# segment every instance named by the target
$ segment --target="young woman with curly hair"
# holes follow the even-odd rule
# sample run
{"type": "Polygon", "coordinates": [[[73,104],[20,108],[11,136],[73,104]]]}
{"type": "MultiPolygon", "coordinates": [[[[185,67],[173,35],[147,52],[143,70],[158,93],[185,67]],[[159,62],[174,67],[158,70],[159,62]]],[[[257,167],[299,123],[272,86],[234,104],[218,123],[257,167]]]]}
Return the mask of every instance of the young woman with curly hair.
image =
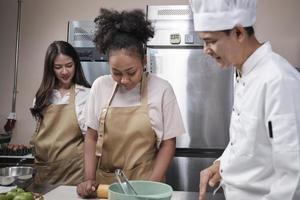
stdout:
{"type": "Polygon", "coordinates": [[[95,189],[97,184],[109,184],[115,181],[114,169],[120,168],[130,180],[137,179],[159,181],[164,181],[165,173],[173,157],[175,151],[176,137],[185,132],[177,101],[171,85],[167,81],[145,72],[144,68],[146,64],[145,47],[147,40],[155,34],[150,22],[146,20],[143,12],[139,10],[125,11],[119,12],[114,10],[100,9],[101,13],[95,20],[97,28],[94,41],[99,50],[107,54],[111,75],[103,76],[97,79],[93,84],[87,106],[86,118],[88,128],[85,143],[85,181],[77,186],[77,193],[82,197],[88,197],[95,189]]]}

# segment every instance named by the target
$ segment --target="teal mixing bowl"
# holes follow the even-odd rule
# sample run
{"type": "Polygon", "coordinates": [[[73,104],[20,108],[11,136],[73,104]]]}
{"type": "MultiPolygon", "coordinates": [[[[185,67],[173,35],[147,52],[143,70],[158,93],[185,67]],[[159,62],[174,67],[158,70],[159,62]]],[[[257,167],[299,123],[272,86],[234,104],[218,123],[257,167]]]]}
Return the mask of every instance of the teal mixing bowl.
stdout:
{"type": "Polygon", "coordinates": [[[111,200],[170,200],[172,195],[173,190],[172,187],[166,184],[159,182],[147,181],[137,180],[135,181],[130,181],[135,190],[138,194],[139,195],[132,195],[124,194],[122,189],[119,183],[114,183],[109,186],[108,191],[108,199],[111,200]]]}

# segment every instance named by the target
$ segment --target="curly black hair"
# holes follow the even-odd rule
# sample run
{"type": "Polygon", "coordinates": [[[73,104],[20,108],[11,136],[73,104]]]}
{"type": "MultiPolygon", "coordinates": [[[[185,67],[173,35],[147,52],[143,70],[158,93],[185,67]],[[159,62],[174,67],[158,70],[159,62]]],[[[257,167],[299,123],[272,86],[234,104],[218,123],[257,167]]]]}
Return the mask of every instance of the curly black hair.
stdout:
{"type": "Polygon", "coordinates": [[[154,35],[154,28],[152,27],[150,22],[146,20],[144,12],[141,10],[136,9],[131,11],[125,11],[119,12],[115,10],[110,10],[102,8],[100,11],[100,15],[96,17],[94,21],[96,25],[96,29],[95,33],[94,42],[96,46],[100,52],[105,53],[109,56],[111,51],[125,49],[137,54],[141,59],[144,59],[146,42],[154,35]]]}

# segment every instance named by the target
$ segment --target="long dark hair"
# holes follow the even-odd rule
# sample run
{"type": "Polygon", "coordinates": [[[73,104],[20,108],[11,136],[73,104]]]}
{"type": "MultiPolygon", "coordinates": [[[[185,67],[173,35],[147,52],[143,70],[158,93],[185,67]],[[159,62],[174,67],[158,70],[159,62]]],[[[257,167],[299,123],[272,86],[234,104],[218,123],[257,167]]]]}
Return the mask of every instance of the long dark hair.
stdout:
{"type": "Polygon", "coordinates": [[[150,37],[153,37],[154,33],[154,28],[152,27],[150,22],[146,20],[145,15],[143,11],[138,9],[130,11],[125,11],[119,12],[115,10],[110,10],[102,8],[100,11],[100,15],[94,19],[96,27],[94,42],[97,48],[103,53],[107,53],[108,57],[109,57],[111,51],[125,49],[139,56],[143,61],[145,54],[145,46],[150,37]]]}
{"type": "Polygon", "coordinates": [[[45,108],[50,104],[49,100],[51,96],[53,88],[58,84],[58,80],[55,75],[54,70],[54,61],[57,56],[61,54],[71,57],[73,60],[75,68],[75,73],[72,82],[86,87],[90,88],[90,85],[85,78],[83,72],[79,57],[75,49],[68,42],[62,41],[53,41],[47,49],[44,62],[44,69],[43,78],[40,86],[35,96],[35,103],[33,107],[34,108],[30,108],[31,114],[38,120],[44,118],[42,113],[45,108]]]}

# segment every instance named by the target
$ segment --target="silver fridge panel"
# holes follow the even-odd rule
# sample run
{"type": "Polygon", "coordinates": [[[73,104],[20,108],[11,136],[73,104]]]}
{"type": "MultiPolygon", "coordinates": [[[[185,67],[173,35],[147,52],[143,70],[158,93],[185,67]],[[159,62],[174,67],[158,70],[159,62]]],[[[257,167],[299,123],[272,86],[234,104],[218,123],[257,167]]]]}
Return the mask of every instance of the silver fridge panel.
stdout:
{"type": "MultiPolygon", "coordinates": [[[[178,191],[182,191],[197,192],[199,191],[200,173],[200,169],[202,169],[206,168],[211,165],[211,163],[215,160],[211,158],[197,158],[177,157],[173,159],[171,166],[168,171],[166,175],[166,183],[172,186],[173,190],[178,191]],[[183,173],[177,173],[179,172],[185,172],[183,173]]],[[[225,200],[225,198],[221,190],[218,191],[215,196],[212,195],[213,191],[215,188],[208,187],[207,190],[207,198],[205,199],[211,200],[209,199],[218,200],[225,200]]]]}
{"type": "Polygon", "coordinates": [[[94,43],[93,42],[95,27],[95,23],[92,21],[69,21],[68,24],[68,42],[74,46],[75,47],[95,47],[94,43]]]}
{"type": "Polygon", "coordinates": [[[148,56],[148,71],[155,74],[160,77],[169,81],[173,88],[179,105],[187,133],[177,138],[177,148],[224,149],[228,141],[229,133],[229,122],[230,118],[232,101],[233,77],[232,69],[220,69],[214,60],[203,53],[203,50],[199,48],[152,48],[151,46],[147,48],[148,56]]]}
{"type": "Polygon", "coordinates": [[[174,20],[178,21],[183,20],[192,20],[193,18],[192,12],[189,5],[148,5],[147,8],[147,19],[153,22],[160,21],[167,21],[174,20]]]}
{"type": "Polygon", "coordinates": [[[85,77],[90,84],[93,85],[91,84],[95,81],[94,80],[103,75],[110,74],[110,70],[109,67],[108,62],[81,62],[83,70],[85,77]]]}
{"type": "Polygon", "coordinates": [[[155,34],[153,38],[148,41],[147,46],[170,46],[174,47],[181,46],[186,46],[192,47],[199,46],[203,46],[203,41],[199,39],[196,32],[194,31],[193,24],[193,19],[192,12],[189,5],[173,5],[171,6],[148,6],[147,9],[148,13],[147,17],[151,22],[155,30],[155,34]],[[176,42],[172,42],[172,36],[176,36],[180,39],[176,42]]]}

